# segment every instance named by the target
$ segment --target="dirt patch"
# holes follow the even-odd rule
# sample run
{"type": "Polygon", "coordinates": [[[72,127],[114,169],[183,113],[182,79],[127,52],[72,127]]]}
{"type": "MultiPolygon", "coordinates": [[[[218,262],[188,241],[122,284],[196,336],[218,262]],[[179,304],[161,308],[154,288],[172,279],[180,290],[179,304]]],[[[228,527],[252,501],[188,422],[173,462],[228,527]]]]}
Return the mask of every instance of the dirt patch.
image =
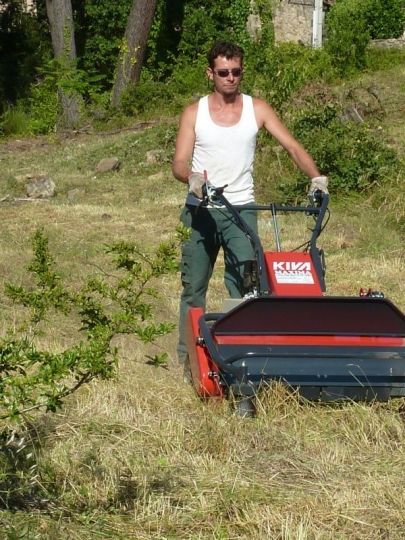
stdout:
{"type": "Polygon", "coordinates": [[[39,135],[22,139],[10,139],[0,144],[0,155],[13,152],[29,151],[38,147],[46,147],[57,143],[61,143],[67,140],[72,139],[91,137],[95,135],[102,136],[108,136],[121,133],[127,131],[142,131],[168,121],[168,120],[159,119],[150,121],[140,122],[130,126],[112,130],[100,131],[95,131],[89,128],[85,128],[78,130],[62,132],[52,135],[39,135]]]}

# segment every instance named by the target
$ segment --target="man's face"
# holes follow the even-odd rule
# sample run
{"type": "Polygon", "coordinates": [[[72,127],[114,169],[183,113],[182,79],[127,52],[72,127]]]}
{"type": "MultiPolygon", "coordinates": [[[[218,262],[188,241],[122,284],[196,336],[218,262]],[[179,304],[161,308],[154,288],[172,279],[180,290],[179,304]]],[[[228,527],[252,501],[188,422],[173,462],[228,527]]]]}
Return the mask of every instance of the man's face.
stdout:
{"type": "Polygon", "coordinates": [[[215,90],[223,94],[229,95],[237,92],[238,90],[242,75],[242,70],[241,59],[237,57],[228,59],[223,56],[218,56],[214,62],[214,68],[207,68],[207,76],[213,81],[215,90]]]}

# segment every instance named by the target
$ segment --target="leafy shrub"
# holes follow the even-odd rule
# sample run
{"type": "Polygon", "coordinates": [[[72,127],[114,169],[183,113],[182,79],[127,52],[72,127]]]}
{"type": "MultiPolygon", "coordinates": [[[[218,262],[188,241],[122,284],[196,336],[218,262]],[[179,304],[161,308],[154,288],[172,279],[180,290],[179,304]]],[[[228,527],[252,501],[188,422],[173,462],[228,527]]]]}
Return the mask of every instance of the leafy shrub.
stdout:
{"type": "Polygon", "coordinates": [[[207,62],[204,56],[191,64],[183,60],[175,65],[173,72],[168,82],[170,91],[174,97],[176,94],[185,95],[189,95],[207,93],[209,83],[205,74],[207,62]]]}
{"type": "Polygon", "coordinates": [[[2,120],[2,130],[4,134],[14,134],[27,135],[46,134],[53,131],[57,123],[61,110],[58,96],[61,91],[65,94],[71,96],[77,96],[79,104],[83,105],[82,96],[86,96],[93,104],[99,98],[98,104],[101,104],[102,94],[96,92],[99,90],[98,77],[88,76],[86,72],[78,68],[69,61],[53,60],[47,62],[38,72],[37,80],[31,86],[29,96],[19,101],[16,107],[7,111],[2,120]],[[24,125],[21,124],[24,119],[24,125]]]}
{"type": "Polygon", "coordinates": [[[328,55],[322,50],[291,43],[283,43],[267,48],[267,59],[259,66],[251,66],[248,58],[246,79],[244,83],[251,92],[260,94],[277,108],[287,101],[291,94],[300,88],[306,83],[320,78],[327,79],[332,76],[333,72],[328,55]]]}
{"type": "MultiPolygon", "coordinates": [[[[382,183],[398,173],[398,159],[395,152],[384,139],[381,129],[372,127],[364,123],[356,123],[343,118],[341,107],[334,103],[328,103],[321,108],[310,106],[301,110],[296,116],[293,122],[292,131],[314,158],[318,166],[323,173],[331,177],[331,189],[335,192],[363,191],[382,183]]],[[[300,176],[300,183],[308,181],[300,176]]]]}
{"type": "Polygon", "coordinates": [[[404,31],[405,19],[405,2],[402,0],[364,0],[364,14],[368,30],[372,39],[378,39],[397,38],[401,36],[404,31]]]}
{"type": "Polygon", "coordinates": [[[29,120],[27,129],[30,134],[46,134],[54,130],[57,120],[59,109],[56,81],[50,77],[46,77],[31,87],[30,97],[25,101],[29,120]]]}
{"type": "Polygon", "coordinates": [[[108,0],[87,0],[83,2],[73,0],[73,6],[75,10],[75,35],[79,67],[91,76],[97,75],[99,79],[100,91],[110,90],[114,77],[114,70],[116,66],[121,41],[124,34],[127,19],[131,5],[131,0],[122,0],[118,2],[112,2],[108,0]]]}
{"type": "Polygon", "coordinates": [[[153,111],[160,107],[165,110],[166,114],[170,112],[176,112],[184,106],[184,98],[189,102],[192,96],[202,95],[208,91],[207,80],[205,76],[206,61],[201,59],[193,63],[177,64],[174,68],[172,74],[164,81],[155,80],[151,72],[146,69],[143,71],[140,82],[135,86],[131,86],[124,94],[121,101],[121,109],[124,114],[131,115],[153,111]]]}
{"type": "Polygon", "coordinates": [[[331,58],[332,63],[343,76],[366,66],[366,50],[370,39],[399,37],[404,32],[405,16],[405,5],[403,0],[338,0],[333,5],[326,19],[326,25],[327,39],[325,47],[331,58]]]}
{"type": "MultiPolygon", "coordinates": [[[[115,372],[117,352],[110,340],[117,334],[134,334],[141,342],[150,343],[174,329],[172,323],[154,323],[152,299],[159,295],[153,286],[156,279],[177,269],[177,250],[174,242],[163,243],[150,255],[133,244],[123,241],[108,247],[107,251],[112,257],[115,268],[115,278],[90,277],[78,292],[69,291],[63,284],[60,276],[54,269],[54,262],[49,250],[48,241],[42,231],[38,230],[33,237],[34,256],[27,270],[34,276],[35,286],[29,287],[7,283],[6,295],[16,303],[27,308],[30,313],[28,324],[21,334],[10,332],[8,336],[0,341],[0,419],[19,419],[41,407],[53,412],[60,407],[64,398],[95,378],[110,378],[115,372]],[[40,351],[35,344],[35,338],[40,330],[42,322],[53,313],[68,315],[74,311],[79,317],[85,339],[61,352],[40,351]]],[[[160,354],[149,359],[157,365],[162,365],[165,357],[160,354]]]]}
{"type": "Polygon", "coordinates": [[[163,99],[165,96],[165,85],[158,81],[155,82],[148,78],[143,77],[141,81],[135,86],[128,86],[121,99],[121,109],[124,114],[129,116],[144,112],[152,107],[156,107],[163,99]]]}
{"type": "Polygon", "coordinates": [[[25,97],[36,74],[36,70],[51,54],[51,43],[47,26],[40,14],[35,15],[27,11],[24,7],[24,2],[14,0],[0,3],[0,114],[4,112],[9,104],[14,104],[20,99],[25,97]]]}
{"type": "Polygon", "coordinates": [[[181,37],[178,47],[178,54],[189,59],[204,55],[215,39],[227,39],[238,42],[242,47],[248,45],[249,39],[246,28],[246,22],[250,9],[250,0],[218,0],[214,2],[209,2],[203,3],[198,0],[192,0],[185,3],[181,37]]]}
{"type": "Polygon", "coordinates": [[[23,106],[19,104],[14,107],[9,107],[4,113],[1,118],[0,123],[0,133],[4,136],[8,136],[16,134],[20,135],[24,135],[28,134],[28,129],[29,117],[23,106]]]}
{"type": "Polygon", "coordinates": [[[19,100],[14,107],[9,107],[1,117],[0,126],[0,133],[5,136],[23,136],[41,134],[46,134],[54,130],[59,109],[57,95],[57,89],[53,82],[45,79],[37,83],[31,87],[30,95],[28,98],[19,100]]]}
{"type": "Polygon", "coordinates": [[[325,45],[325,49],[330,56],[332,65],[343,75],[364,67],[366,63],[366,49],[370,40],[370,33],[365,15],[364,0],[336,0],[326,18],[326,24],[327,40],[325,45]]]}

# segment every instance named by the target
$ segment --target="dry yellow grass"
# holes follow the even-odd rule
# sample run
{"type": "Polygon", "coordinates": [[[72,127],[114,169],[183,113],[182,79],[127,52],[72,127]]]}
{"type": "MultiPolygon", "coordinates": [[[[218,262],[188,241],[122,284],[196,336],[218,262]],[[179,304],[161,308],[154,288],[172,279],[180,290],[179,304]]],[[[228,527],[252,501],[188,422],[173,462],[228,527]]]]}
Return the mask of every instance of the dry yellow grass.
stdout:
{"type": "MultiPolygon", "coordinates": [[[[0,514],[5,539],[24,531],[22,538],[59,539],[221,539],[344,540],[404,539],[405,532],[405,436],[403,399],[387,404],[317,405],[303,402],[278,385],[260,395],[257,419],[244,420],[233,415],[227,402],[201,403],[190,386],[184,385],[175,357],[175,332],[153,346],[154,350],[170,352],[168,369],[156,368],[144,362],[151,349],[129,337],[117,337],[121,357],[115,380],[95,382],[71,397],[57,414],[36,419],[38,464],[36,482],[47,501],[43,507],[0,514]]],[[[145,143],[139,133],[116,134],[107,141],[99,137],[52,142],[17,153],[10,147],[2,152],[2,173],[14,177],[31,172],[48,172],[60,190],[54,201],[31,203],[1,203],[0,268],[1,282],[26,280],[25,268],[30,256],[29,236],[39,226],[45,227],[53,254],[66,281],[74,287],[105,263],[104,243],[124,238],[152,247],[173,233],[184,196],[184,187],[172,179],[167,161],[157,165],[145,165],[145,150],[158,146],[160,138],[151,130],[145,143]],[[124,159],[121,171],[94,178],[94,169],[98,159],[113,152],[124,159]],[[75,186],[84,190],[71,201],[66,193],[75,186]]],[[[332,203],[332,220],[319,240],[327,254],[329,294],[357,294],[361,286],[383,289],[401,308],[405,309],[404,244],[400,234],[383,223],[367,203],[343,210],[332,203]]],[[[73,321],[58,319],[47,326],[41,345],[54,349],[64,346],[76,336],[73,321]]],[[[176,323],[180,286],[178,276],[166,277],[161,285],[160,314],[176,323]]],[[[286,249],[301,243],[304,234],[301,222],[295,217],[280,220],[286,249]]],[[[209,309],[218,309],[225,294],[222,281],[223,265],[219,259],[209,294],[209,309]]],[[[17,324],[19,313],[1,296],[2,334],[17,324]]],[[[263,217],[260,228],[265,242],[271,242],[271,227],[263,217]]]]}

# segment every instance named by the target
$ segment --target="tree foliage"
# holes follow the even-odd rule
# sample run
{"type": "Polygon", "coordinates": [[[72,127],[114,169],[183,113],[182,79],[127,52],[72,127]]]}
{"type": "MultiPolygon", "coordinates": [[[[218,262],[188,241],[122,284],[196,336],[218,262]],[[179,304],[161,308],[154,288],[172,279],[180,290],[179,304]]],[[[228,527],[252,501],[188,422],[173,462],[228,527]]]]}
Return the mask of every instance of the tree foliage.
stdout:
{"type": "Polygon", "coordinates": [[[199,55],[205,55],[207,50],[216,39],[228,39],[237,42],[246,48],[249,42],[246,26],[247,18],[250,12],[250,0],[221,0],[202,3],[196,0],[191,0],[185,3],[184,10],[184,16],[181,31],[181,39],[179,40],[178,51],[179,55],[189,58],[193,58],[199,55]]]}
{"type": "MultiPolygon", "coordinates": [[[[106,251],[112,257],[115,273],[90,277],[78,291],[71,291],[63,284],[60,274],[56,272],[53,258],[49,250],[47,237],[39,230],[34,234],[32,242],[34,255],[27,269],[34,278],[33,286],[6,284],[6,294],[15,303],[28,309],[30,316],[20,336],[10,332],[8,336],[0,341],[0,418],[17,419],[41,408],[52,412],[61,406],[63,399],[83,385],[97,378],[111,378],[115,372],[117,351],[112,344],[112,338],[117,334],[134,334],[142,342],[151,343],[172,330],[173,324],[165,322],[154,322],[154,301],[158,294],[155,284],[162,276],[177,269],[177,246],[175,241],[163,243],[151,254],[142,250],[134,244],[122,241],[108,247],[106,251]],[[35,341],[45,321],[58,320],[58,315],[77,316],[80,323],[79,331],[84,335],[84,339],[60,352],[39,349],[35,341]]],[[[156,356],[149,356],[149,361],[158,365],[165,364],[161,354],[156,356]]],[[[53,333],[58,334],[58,322],[54,323],[53,333]]]]}
{"type": "MultiPolygon", "coordinates": [[[[356,122],[343,118],[343,109],[338,103],[327,103],[322,106],[311,104],[297,112],[292,127],[294,134],[310,152],[320,169],[327,175],[331,176],[335,193],[345,193],[366,191],[393,178],[398,174],[398,160],[395,150],[388,145],[383,133],[377,128],[362,122],[356,122]]],[[[306,184],[307,180],[301,172],[300,176],[302,185],[306,184]]]]}
{"type": "Polygon", "coordinates": [[[363,4],[363,0],[338,0],[333,6],[326,20],[327,40],[325,47],[331,58],[333,65],[343,74],[362,68],[366,65],[366,49],[370,40],[370,34],[364,14],[363,4]]]}
{"type": "Polygon", "coordinates": [[[377,39],[398,38],[404,33],[405,17],[405,0],[364,0],[364,13],[367,24],[368,30],[372,39],[377,39]]]}
{"type": "Polygon", "coordinates": [[[112,2],[108,0],[87,0],[83,2],[79,0],[73,0],[73,7],[75,15],[75,26],[78,66],[91,76],[98,79],[93,85],[104,91],[111,89],[120,46],[125,30],[127,20],[131,5],[131,0],[123,0],[119,2],[112,2]]]}
{"type": "Polygon", "coordinates": [[[35,1],[36,12],[24,12],[21,0],[0,0],[1,44],[6,53],[0,57],[0,94],[3,110],[3,133],[12,133],[14,124],[25,133],[48,132],[56,127],[53,91],[69,96],[77,95],[84,99],[85,111],[107,114],[115,75],[117,79],[114,94],[120,95],[112,102],[119,103],[124,114],[138,114],[164,103],[175,113],[191,95],[198,95],[207,90],[207,83],[204,77],[205,53],[217,38],[234,40],[245,48],[246,73],[243,90],[255,93],[269,99],[277,106],[281,105],[295,89],[312,77],[351,73],[366,66],[367,60],[366,49],[371,38],[399,36],[404,26],[404,0],[336,0],[327,17],[327,40],[324,51],[318,55],[306,47],[293,48],[290,44],[274,44],[271,11],[273,4],[268,0],[212,0],[202,3],[198,0],[156,0],[155,14],[152,21],[144,17],[151,15],[155,2],[127,0],[113,3],[106,0],[48,0],[48,5],[72,5],[77,62],[70,63],[58,58],[58,65],[49,63],[50,43],[49,23],[46,17],[45,0],[35,1]],[[128,36],[123,40],[126,29],[133,27],[135,22],[140,25],[135,32],[144,44],[151,23],[143,62],[135,39],[133,47],[136,54],[130,52],[128,36]],[[260,36],[254,40],[248,35],[246,23],[250,13],[259,14],[262,25],[260,36]],[[139,10],[138,16],[130,18],[131,7],[139,10]],[[120,81],[127,90],[117,91],[120,81]],[[10,113],[8,109],[17,105],[17,109],[10,113]],[[117,69],[118,58],[121,66],[117,69]]]}
{"type": "Polygon", "coordinates": [[[366,50],[371,39],[382,38],[397,38],[404,32],[405,12],[405,4],[403,0],[336,0],[331,9],[326,19],[327,39],[325,47],[331,58],[332,62],[339,71],[343,75],[362,68],[366,65],[366,50]]]}
{"type": "Polygon", "coordinates": [[[19,0],[9,0],[0,2],[0,115],[4,110],[6,105],[14,103],[26,94],[27,90],[35,79],[37,68],[51,56],[51,44],[44,17],[39,14],[35,15],[24,10],[22,4],[19,0]]]}

